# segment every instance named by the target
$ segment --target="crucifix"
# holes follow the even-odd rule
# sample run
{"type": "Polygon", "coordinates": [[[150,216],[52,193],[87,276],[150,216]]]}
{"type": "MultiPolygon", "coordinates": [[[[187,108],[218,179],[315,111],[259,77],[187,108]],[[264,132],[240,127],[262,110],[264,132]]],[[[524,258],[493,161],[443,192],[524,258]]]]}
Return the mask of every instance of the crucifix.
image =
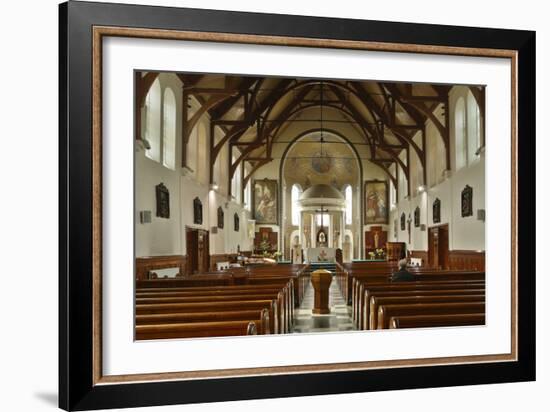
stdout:
{"type": "Polygon", "coordinates": [[[407,221],[407,225],[408,239],[409,246],[411,243],[411,223],[412,221],[410,213],[409,214],[407,221]]]}

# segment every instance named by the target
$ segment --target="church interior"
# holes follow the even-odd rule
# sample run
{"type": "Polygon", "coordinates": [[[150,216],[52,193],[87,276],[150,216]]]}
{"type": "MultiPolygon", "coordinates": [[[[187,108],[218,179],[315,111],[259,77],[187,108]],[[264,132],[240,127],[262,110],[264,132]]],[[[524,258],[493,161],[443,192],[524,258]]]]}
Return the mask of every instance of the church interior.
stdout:
{"type": "Polygon", "coordinates": [[[137,340],[325,332],[420,327],[459,327],[485,324],[485,151],[484,132],[485,90],[483,86],[409,83],[368,80],[320,79],[135,71],[135,149],[134,153],[135,243],[135,336],[137,340]],[[402,270],[410,274],[410,281],[396,281],[391,275],[402,270]]]}

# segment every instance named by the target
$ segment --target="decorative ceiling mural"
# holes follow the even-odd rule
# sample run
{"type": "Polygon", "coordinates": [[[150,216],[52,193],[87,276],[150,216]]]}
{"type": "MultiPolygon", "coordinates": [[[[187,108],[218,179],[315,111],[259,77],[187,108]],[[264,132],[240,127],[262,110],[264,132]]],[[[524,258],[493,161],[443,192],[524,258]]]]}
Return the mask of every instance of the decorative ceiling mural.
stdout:
{"type": "Polygon", "coordinates": [[[303,190],[315,184],[329,184],[341,190],[345,184],[358,184],[359,174],[356,155],[346,142],[335,136],[324,134],[322,142],[319,134],[314,134],[301,139],[292,146],[287,153],[283,167],[283,175],[286,185],[300,184],[303,190]]]}

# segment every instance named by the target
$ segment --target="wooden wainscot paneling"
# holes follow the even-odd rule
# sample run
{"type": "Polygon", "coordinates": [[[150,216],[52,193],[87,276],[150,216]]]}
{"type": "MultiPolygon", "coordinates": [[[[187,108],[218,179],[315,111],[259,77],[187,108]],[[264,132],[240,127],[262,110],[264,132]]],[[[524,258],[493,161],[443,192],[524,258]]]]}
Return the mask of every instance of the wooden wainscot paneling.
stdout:
{"type": "Polygon", "coordinates": [[[454,250],[453,250],[449,252],[449,259],[450,269],[463,270],[470,270],[485,271],[485,251],[454,250]]]}
{"type": "Polygon", "coordinates": [[[414,250],[410,252],[410,258],[418,258],[422,260],[422,266],[427,266],[428,264],[428,252],[426,251],[416,251],[414,250]]]}
{"type": "Polygon", "coordinates": [[[155,269],[159,269],[179,267],[180,271],[180,276],[184,276],[186,273],[186,256],[182,255],[166,255],[162,256],[156,256],[140,257],[136,258],[136,280],[146,280],[148,277],[148,272],[155,269]]]}

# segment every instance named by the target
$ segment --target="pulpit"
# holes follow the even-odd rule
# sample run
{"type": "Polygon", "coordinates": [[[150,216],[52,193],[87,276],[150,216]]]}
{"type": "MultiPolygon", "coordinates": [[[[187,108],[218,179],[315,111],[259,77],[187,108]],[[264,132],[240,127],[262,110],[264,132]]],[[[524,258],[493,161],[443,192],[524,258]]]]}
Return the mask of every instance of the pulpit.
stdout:
{"type": "Polygon", "coordinates": [[[332,280],[332,274],[330,271],[323,269],[312,272],[311,277],[311,281],[315,292],[314,295],[314,307],[312,310],[313,314],[330,314],[329,297],[329,290],[332,280]]]}

